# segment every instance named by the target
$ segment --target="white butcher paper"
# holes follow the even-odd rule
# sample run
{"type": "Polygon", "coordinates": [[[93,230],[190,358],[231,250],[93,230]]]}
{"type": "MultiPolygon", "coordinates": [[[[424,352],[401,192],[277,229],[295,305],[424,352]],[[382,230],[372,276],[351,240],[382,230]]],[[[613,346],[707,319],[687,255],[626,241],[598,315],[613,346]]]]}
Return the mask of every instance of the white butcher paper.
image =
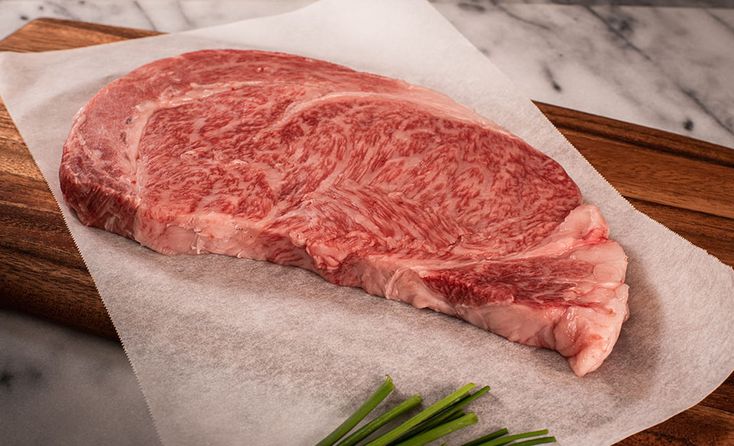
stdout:
{"type": "Polygon", "coordinates": [[[607,445],[662,421],[698,403],[726,379],[734,368],[734,272],[715,258],[634,209],[584,159],[525,96],[504,75],[427,3],[420,0],[325,0],[291,13],[170,35],[64,51],[0,55],[0,94],[55,196],[133,365],[163,445],[312,445],[346,417],[390,373],[398,389],[388,402],[419,391],[428,403],[468,382],[491,385],[492,392],[471,407],[480,417],[479,424],[450,437],[451,445],[506,425],[512,432],[548,427],[562,445],[607,445]],[[305,270],[215,255],[166,257],[117,235],[82,226],[63,202],[57,177],[63,146],[75,112],[105,84],[141,65],[160,58],[205,48],[247,48],[282,51],[313,57],[404,80],[443,92],[505,127],[562,164],[581,189],[585,200],[600,207],[611,228],[611,237],[621,243],[629,257],[630,316],[613,351],[600,370],[578,379],[558,353],[519,345],[454,318],[328,283],[305,270]]]}

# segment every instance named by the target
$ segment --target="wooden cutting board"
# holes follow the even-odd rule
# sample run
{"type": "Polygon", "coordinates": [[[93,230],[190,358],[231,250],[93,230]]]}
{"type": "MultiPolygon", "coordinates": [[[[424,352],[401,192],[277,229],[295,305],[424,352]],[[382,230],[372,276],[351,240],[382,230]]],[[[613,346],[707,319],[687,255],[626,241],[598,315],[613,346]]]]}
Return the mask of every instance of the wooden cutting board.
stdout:
{"type": "MultiPolygon", "coordinates": [[[[734,265],[734,150],[670,133],[546,104],[536,103],[542,111],[570,141],[634,206],[730,265],[734,265]]],[[[1,101],[0,103],[0,307],[16,309],[99,335],[117,339],[116,334],[92,280],[65,226],[59,209],[1,101]]],[[[731,375],[724,384],[698,405],[659,425],[625,439],[620,445],[697,445],[734,444],[734,379],[731,375]]],[[[0,42],[0,51],[31,52],[74,48],[154,35],[159,33],[71,21],[40,19],[29,23],[0,42]]]]}

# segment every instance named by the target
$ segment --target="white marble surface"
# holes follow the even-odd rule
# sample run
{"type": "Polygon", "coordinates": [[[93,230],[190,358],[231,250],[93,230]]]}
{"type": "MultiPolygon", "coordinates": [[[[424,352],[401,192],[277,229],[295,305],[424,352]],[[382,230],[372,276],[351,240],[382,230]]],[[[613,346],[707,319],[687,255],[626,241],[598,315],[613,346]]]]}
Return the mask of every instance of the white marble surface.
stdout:
{"type": "Polygon", "coordinates": [[[144,400],[128,361],[119,345],[111,341],[82,334],[74,330],[19,314],[0,310],[0,445],[155,445],[159,444],[144,400]]]}
{"type": "MultiPolygon", "coordinates": [[[[655,127],[734,147],[734,25],[734,1],[714,0],[703,3],[712,7],[690,8],[694,0],[647,0],[647,4],[677,6],[639,7],[610,7],[593,0],[571,2],[583,4],[562,5],[533,1],[465,2],[441,0],[434,4],[448,19],[534,99],[655,127]]],[[[131,369],[119,345],[13,313],[0,311],[0,444],[146,445],[158,443],[147,410],[131,369]]],[[[0,0],[0,38],[36,17],[56,17],[167,31],[177,31],[281,12],[306,4],[311,0],[170,0],[72,1],[0,0]]]]}
{"type": "MultiPolygon", "coordinates": [[[[580,1],[594,6],[539,3],[437,0],[433,3],[467,38],[483,51],[533,99],[560,105],[691,136],[734,148],[734,37],[734,9],[720,8],[605,6],[593,1],[580,1]]],[[[308,4],[312,0],[123,0],[114,2],[72,1],[0,0],[0,36],[9,33],[35,17],[50,16],[172,32],[287,11],[308,4]]],[[[680,0],[657,0],[642,3],[685,5],[697,2],[680,0]]],[[[734,1],[711,1],[703,4],[734,6],[734,1]]]]}

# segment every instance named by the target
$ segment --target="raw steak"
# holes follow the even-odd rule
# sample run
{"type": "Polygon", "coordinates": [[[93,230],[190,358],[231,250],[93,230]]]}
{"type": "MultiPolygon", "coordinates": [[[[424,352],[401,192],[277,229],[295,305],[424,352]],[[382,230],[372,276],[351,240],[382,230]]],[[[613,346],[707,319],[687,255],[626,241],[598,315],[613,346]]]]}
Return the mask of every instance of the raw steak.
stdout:
{"type": "Polygon", "coordinates": [[[157,61],[139,68],[105,87],[80,110],[64,148],[59,178],[65,199],[82,223],[126,236],[162,254],[216,253],[306,268],[339,285],[363,287],[367,292],[453,315],[519,343],[553,349],[567,357],[574,372],[580,376],[597,369],[612,350],[627,314],[626,256],[618,244],[608,239],[608,228],[597,207],[582,203],[579,190],[560,165],[516,137],[438,92],[325,62],[281,53],[209,49],[157,61]]]}

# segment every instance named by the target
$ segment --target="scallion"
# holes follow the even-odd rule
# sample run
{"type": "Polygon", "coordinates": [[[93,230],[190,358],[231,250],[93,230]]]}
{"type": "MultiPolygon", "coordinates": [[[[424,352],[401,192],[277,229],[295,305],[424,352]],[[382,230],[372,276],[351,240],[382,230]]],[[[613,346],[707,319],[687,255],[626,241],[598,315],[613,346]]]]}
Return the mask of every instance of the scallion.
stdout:
{"type": "Polygon", "coordinates": [[[317,446],[331,446],[344,436],[362,420],[378,405],[391,393],[394,388],[393,382],[389,374],[383,383],[355,412],[325,438],[318,443],[317,446]]]}
{"type": "Polygon", "coordinates": [[[501,429],[496,431],[485,435],[462,445],[463,446],[478,446],[484,443],[489,441],[504,436],[502,435],[507,435],[508,431],[505,427],[501,429]]]}
{"type": "Polygon", "coordinates": [[[404,413],[418,406],[422,401],[421,395],[414,395],[388,411],[374,419],[356,431],[340,442],[337,446],[353,446],[376,431],[383,426],[404,413]]]}
{"type": "Polygon", "coordinates": [[[520,434],[515,434],[498,438],[485,442],[479,444],[479,446],[500,446],[505,445],[512,442],[512,441],[526,438],[540,436],[548,434],[548,430],[542,430],[522,433],[520,434]]]}
{"type": "Polygon", "coordinates": [[[396,440],[416,426],[435,415],[462,398],[477,385],[470,383],[435,403],[408,420],[391,431],[390,431],[368,444],[368,446],[385,446],[396,440]]]}
{"type": "Polygon", "coordinates": [[[476,415],[472,412],[452,421],[450,421],[432,429],[421,433],[403,442],[399,442],[397,446],[422,446],[451,433],[477,423],[478,419],[476,415]]]}

